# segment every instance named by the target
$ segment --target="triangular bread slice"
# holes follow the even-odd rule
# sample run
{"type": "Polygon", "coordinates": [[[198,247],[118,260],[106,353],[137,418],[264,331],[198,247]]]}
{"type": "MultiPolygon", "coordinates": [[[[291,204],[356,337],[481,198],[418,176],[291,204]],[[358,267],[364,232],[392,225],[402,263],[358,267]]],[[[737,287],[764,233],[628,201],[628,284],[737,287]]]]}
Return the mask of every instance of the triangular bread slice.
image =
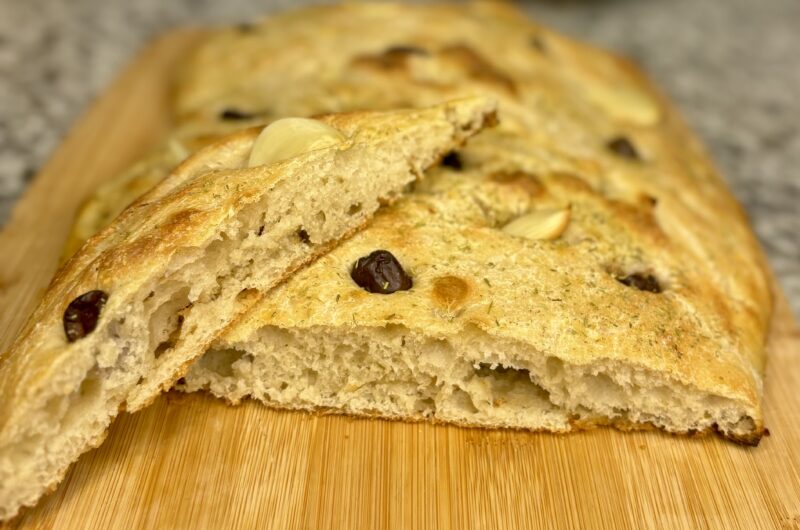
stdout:
{"type": "Polygon", "coordinates": [[[475,97],[426,109],[377,113],[356,113],[321,117],[316,122],[337,140],[319,148],[315,138],[272,137],[260,155],[286,143],[290,151],[305,142],[311,150],[283,160],[272,151],[273,162],[247,167],[259,130],[245,131],[198,152],[183,163],[170,176],[124,211],[113,224],[91,239],[56,275],[44,298],[0,365],[0,518],[12,517],[22,505],[30,505],[56,484],[79,455],[102,441],[109,423],[120,409],[138,410],[183,374],[186,368],[234,318],[287,276],[363,225],[382,203],[393,202],[424,170],[495,118],[493,101],[475,97]]]}
{"type": "Polygon", "coordinates": [[[637,244],[620,235],[611,246],[589,237],[599,230],[623,234],[629,221],[612,201],[562,174],[534,176],[520,171],[470,178],[469,170],[455,171],[434,170],[416,192],[379,214],[368,227],[270,293],[190,368],[182,388],[189,391],[205,389],[234,403],[249,395],[273,407],[455,423],[468,426],[506,427],[563,432],[604,423],[624,428],[655,427],[676,433],[716,431],[737,442],[756,444],[763,430],[760,376],[726,337],[725,323],[713,317],[713,310],[695,298],[690,280],[668,275],[685,256],[668,256],[657,245],[637,244]],[[377,249],[392,253],[411,281],[392,294],[371,293],[353,278],[354,267],[377,249]],[[627,254],[652,265],[650,271],[635,270],[610,258],[627,254]]]}

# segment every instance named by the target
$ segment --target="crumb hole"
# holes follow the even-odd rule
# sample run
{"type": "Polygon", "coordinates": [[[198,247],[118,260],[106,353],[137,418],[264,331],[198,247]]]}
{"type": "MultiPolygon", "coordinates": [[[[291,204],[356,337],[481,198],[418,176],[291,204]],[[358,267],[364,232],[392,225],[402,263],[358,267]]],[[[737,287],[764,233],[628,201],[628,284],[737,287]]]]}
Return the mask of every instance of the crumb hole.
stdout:
{"type": "Polygon", "coordinates": [[[254,288],[248,288],[242,290],[237,294],[236,298],[237,302],[242,303],[255,299],[258,295],[258,290],[254,288]]]}
{"type": "Polygon", "coordinates": [[[318,373],[314,370],[310,369],[306,369],[303,371],[303,375],[306,379],[306,384],[309,386],[316,384],[318,373]]]}
{"type": "Polygon", "coordinates": [[[149,323],[149,341],[151,350],[157,358],[173,347],[178,341],[181,335],[185,312],[191,305],[188,298],[189,292],[189,287],[184,287],[175,291],[164,300],[151,315],[149,323]]]}
{"type": "Polygon", "coordinates": [[[477,413],[478,411],[474,404],[470,395],[465,391],[459,388],[454,387],[451,400],[457,407],[468,413],[473,414],[477,413]]]}
{"type": "Polygon", "coordinates": [[[247,361],[252,360],[252,356],[243,351],[231,348],[218,350],[210,350],[204,354],[203,359],[204,367],[214,372],[223,377],[230,377],[234,375],[235,364],[241,360],[247,361]]]}
{"type": "Polygon", "coordinates": [[[434,399],[429,397],[430,398],[417,399],[414,406],[415,411],[420,414],[427,417],[435,415],[436,409],[436,404],[434,399]]]}
{"type": "Polygon", "coordinates": [[[166,339],[158,344],[154,352],[155,359],[157,359],[164,353],[174,347],[180,335],[180,334],[184,320],[184,315],[177,315],[176,324],[174,329],[166,339]]]}

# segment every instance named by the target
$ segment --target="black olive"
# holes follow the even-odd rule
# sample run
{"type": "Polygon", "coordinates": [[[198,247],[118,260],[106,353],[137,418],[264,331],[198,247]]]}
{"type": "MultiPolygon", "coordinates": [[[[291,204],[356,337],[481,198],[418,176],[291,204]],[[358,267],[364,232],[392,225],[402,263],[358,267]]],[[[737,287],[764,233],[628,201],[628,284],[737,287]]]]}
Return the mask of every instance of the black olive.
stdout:
{"type": "Polygon", "coordinates": [[[620,136],[611,140],[607,143],[607,147],[618,156],[634,160],[639,160],[640,158],[637,150],[628,138],[620,136]]]}
{"type": "Polygon", "coordinates": [[[236,121],[243,120],[249,120],[255,118],[256,116],[255,114],[247,112],[232,108],[222,110],[219,116],[222,120],[236,121]]]}
{"type": "Polygon", "coordinates": [[[31,167],[27,167],[22,173],[22,177],[25,182],[30,182],[33,178],[36,175],[37,171],[35,168],[31,167]]]}
{"type": "Polygon", "coordinates": [[[411,45],[397,45],[387,48],[384,52],[384,54],[411,55],[428,56],[429,52],[423,48],[411,45]]]}
{"type": "Polygon", "coordinates": [[[361,287],[370,293],[389,294],[402,290],[410,290],[413,284],[411,277],[407,275],[398,261],[391,253],[385,250],[377,250],[366,256],[358,259],[353,265],[351,272],[351,278],[361,287]]]}
{"type": "Polygon", "coordinates": [[[106,302],[108,297],[106,293],[100,290],[92,290],[81,295],[73,300],[66,309],[63,316],[63,323],[65,332],[68,342],[73,342],[84,337],[90,333],[95,329],[101,311],[106,302]]]}
{"type": "Polygon", "coordinates": [[[456,170],[460,170],[463,169],[463,162],[459,154],[454,151],[447,153],[442,160],[442,165],[450,167],[456,170]]]}
{"type": "Polygon", "coordinates": [[[547,53],[547,48],[544,40],[541,36],[535,35],[530,37],[529,41],[529,45],[541,53],[547,53]]]}
{"type": "Polygon", "coordinates": [[[654,276],[650,274],[644,274],[636,273],[623,277],[617,278],[617,281],[627,286],[634,287],[642,291],[646,291],[654,293],[660,293],[662,290],[660,284],[654,276]]]}

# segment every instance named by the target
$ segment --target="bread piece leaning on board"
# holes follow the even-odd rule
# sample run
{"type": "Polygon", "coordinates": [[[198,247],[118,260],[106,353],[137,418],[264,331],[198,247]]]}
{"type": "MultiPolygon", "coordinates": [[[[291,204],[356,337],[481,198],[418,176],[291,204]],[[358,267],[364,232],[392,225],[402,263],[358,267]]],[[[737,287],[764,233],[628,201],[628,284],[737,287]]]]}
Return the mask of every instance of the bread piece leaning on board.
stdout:
{"type": "Polygon", "coordinates": [[[124,211],[111,225],[89,240],[57,273],[44,298],[0,364],[0,519],[9,518],[54,486],[80,454],[102,442],[111,420],[121,409],[138,410],[173,383],[220,332],[267,291],[362,226],[382,204],[393,202],[426,169],[485,125],[494,123],[495,104],[488,98],[472,98],[425,109],[379,113],[364,112],[276,122],[263,130],[246,130],[198,152],[175,169],[172,174],[124,211]]]}
{"type": "Polygon", "coordinates": [[[425,201],[411,198],[381,216],[372,226],[266,298],[187,375],[187,389],[205,388],[234,401],[250,394],[274,406],[561,431],[605,423],[625,428],[654,426],[673,432],[718,431],[731,440],[755,445],[764,431],[761,409],[765,337],[773,303],[765,260],[741,210],[699,144],[667,101],[626,61],[533,24],[504,4],[480,1],[466,5],[344,4],[285,13],[246,28],[223,30],[204,43],[186,62],[177,87],[176,111],[183,123],[209,123],[341,108],[379,108],[402,101],[418,104],[480,89],[500,100],[500,127],[479,137],[450,160],[449,187],[425,201]],[[354,264],[378,250],[389,250],[411,277],[412,287],[389,294],[370,294],[350,277],[354,264]],[[461,189],[465,179],[481,182],[464,203],[445,195],[461,189]],[[483,215],[472,219],[464,209],[475,203],[483,215]],[[415,200],[431,207],[429,221],[415,200]],[[274,365],[276,355],[293,362],[274,365]]]}

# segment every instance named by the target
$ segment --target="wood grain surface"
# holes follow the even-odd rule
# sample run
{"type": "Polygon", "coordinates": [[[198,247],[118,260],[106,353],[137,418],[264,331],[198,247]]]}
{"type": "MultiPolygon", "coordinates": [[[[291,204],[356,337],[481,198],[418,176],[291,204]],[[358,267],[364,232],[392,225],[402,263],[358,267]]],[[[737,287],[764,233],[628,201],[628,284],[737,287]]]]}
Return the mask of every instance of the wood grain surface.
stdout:
{"type": "MultiPolygon", "coordinates": [[[[232,408],[205,395],[166,394],[141,413],[120,415],[102,447],[83,456],[55,491],[3,528],[125,529],[278,528],[443,528],[683,528],[800,529],[800,333],[781,296],[770,339],[765,414],[770,433],[757,448],[745,448],[714,438],[680,438],[653,432],[623,433],[607,429],[568,435],[482,430],[272,411],[254,402],[232,408]]],[[[33,183],[0,236],[0,348],[7,348],[54,273],[60,250],[78,204],[101,182],[141,154],[167,130],[168,73],[198,35],[194,30],[167,34],[150,45],[85,115],[33,183]]]]}

